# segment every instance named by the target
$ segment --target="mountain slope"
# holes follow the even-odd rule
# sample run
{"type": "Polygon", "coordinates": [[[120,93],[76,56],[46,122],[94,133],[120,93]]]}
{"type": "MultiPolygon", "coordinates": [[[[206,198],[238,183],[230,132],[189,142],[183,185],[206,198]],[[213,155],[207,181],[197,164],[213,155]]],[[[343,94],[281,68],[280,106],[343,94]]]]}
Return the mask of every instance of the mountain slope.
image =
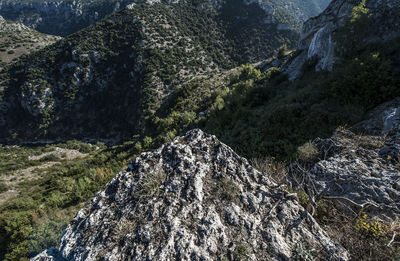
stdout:
{"type": "Polygon", "coordinates": [[[0,15],[0,63],[9,63],[16,60],[20,56],[42,48],[55,42],[61,38],[59,37],[49,35],[45,35],[37,32],[21,24],[16,23],[5,20],[0,15]]]}
{"type": "Polygon", "coordinates": [[[398,15],[399,6],[398,1],[369,1],[365,7],[362,1],[357,4],[353,1],[333,1],[328,9],[319,16],[308,20],[304,29],[310,37],[302,38],[299,49],[294,52],[282,51],[278,58],[261,65],[265,73],[247,72],[248,77],[237,78],[228,85],[229,91],[219,97],[220,109],[212,112],[206,122],[205,130],[216,135],[224,142],[233,147],[242,155],[249,157],[258,157],[264,155],[280,156],[287,160],[293,160],[297,154],[297,147],[316,137],[329,137],[338,126],[350,126],[361,120],[366,111],[384,102],[400,96],[400,75],[398,15]],[[326,56],[333,62],[331,71],[324,70],[319,66],[325,63],[326,56]],[[328,34],[319,34],[319,30],[328,34]]]}
{"type": "MultiPolygon", "coordinates": [[[[64,36],[68,35],[90,25],[99,20],[115,12],[124,8],[133,3],[157,3],[163,1],[145,1],[123,0],[114,0],[110,1],[100,0],[80,0],[76,1],[68,0],[49,1],[43,0],[0,0],[0,14],[8,19],[20,22],[41,32],[64,36]]],[[[316,15],[324,9],[327,0],[308,0],[304,1],[294,0],[262,0],[258,1],[246,1],[250,3],[257,3],[267,10],[274,12],[286,12],[296,19],[296,25],[300,26],[302,21],[311,16],[316,15]]],[[[217,1],[214,3],[222,4],[227,1],[217,1]]],[[[175,3],[180,1],[172,1],[175,3]]]]}
{"type": "Polygon", "coordinates": [[[206,1],[189,1],[172,5],[161,3],[150,5],[145,4],[136,6],[131,10],[122,11],[43,50],[18,62],[1,75],[5,89],[0,115],[0,138],[14,137],[27,138],[110,138],[119,139],[143,132],[146,127],[145,119],[153,114],[160,107],[167,96],[184,82],[196,76],[232,68],[240,64],[266,58],[272,55],[278,47],[284,44],[293,46],[298,35],[294,30],[279,29],[279,25],[292,23],[284,14],[274,14],[280,19],[271,24],[264,24],[263,21],[267,15],[257,4],[246,5],[240,0],[231,0],[218,8],[206,1]]]}

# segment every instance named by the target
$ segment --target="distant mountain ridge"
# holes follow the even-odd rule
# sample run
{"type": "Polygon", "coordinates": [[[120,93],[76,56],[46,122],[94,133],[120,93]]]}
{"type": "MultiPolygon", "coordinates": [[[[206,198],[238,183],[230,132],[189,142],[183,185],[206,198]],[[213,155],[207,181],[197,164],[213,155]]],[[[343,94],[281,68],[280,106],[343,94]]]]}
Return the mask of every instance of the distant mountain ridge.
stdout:
{"type": "MultiPolygon", "coordinates": [[[[0,14],[8,19],[20,22],[41,32],[46,33],[63,36],[68,35],[90,25],[99,20],[119,10],[126,8],[128,5],[135,4],[163,2],[150,0],[146,1],[124,0],[73,0],[53,0],[49,1],[45,0],[21,0],[17,1],[11,0],[0,0],[0,14]]],[[[307,0],[303,1],[295,0],[265,0],[251,1],[248,3],[256,3],[261,6],[265,6],[274,11],[285,12],[296,20],[296,24],[300,27],[302,22],[309,17],[320,13],[326,6],[329,0],[307,0]]],[[[167,3],[175,3],[179,1],[164,1],[167,3]]],[[[222,3],[225,1],[215,1],[222,3]]]]}

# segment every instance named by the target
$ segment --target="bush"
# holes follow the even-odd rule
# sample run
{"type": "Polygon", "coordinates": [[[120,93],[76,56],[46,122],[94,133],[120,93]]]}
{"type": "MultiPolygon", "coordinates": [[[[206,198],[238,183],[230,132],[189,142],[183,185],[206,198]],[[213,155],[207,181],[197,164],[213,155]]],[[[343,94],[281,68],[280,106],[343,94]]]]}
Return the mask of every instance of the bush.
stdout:
{"type": "Polygon", "coordinates": [[[336,74],[334,74],[335,80],[331,82],[330,86],[328,87],[331,94],[336,99],[346,104],[352,104],[356,103],[361,105],[368,109],[372,108],[381,103],[391,99],[400,95],[400,81],[393,76],[393,69],[390,62],[386,59],[380,57],[379,53],[373,53],[360,58],[354,58],[347,62],[342,64],[342,68],[338,70],[336,74]]]}
{"type": "Polygon", "coordinates": [[[363,41],[367,36],[369,34],[373,34],[372,23],[372,16],[369,12],[369,8],[366,8],[366,0],[362,0],[359,5],[354,7],[351,14],[350,13],[350,18],[346,21],[345,25],[338,29],[337,33],[334,36],[335,40],[338,44],[336,48],[336,52],[341,56],[348,57],[357,52],[362,46],[363,41]]]}
{"type": "Polygon", "coordinates": [[[287,47],[286,45],[282,45],[279,49],[277,55],[278,58],[281,59],[285,57],[287,55],[288,51],[287,47]]]}
{"type": "Polygon", "coordinates": [[[287,175],[287,171],[286,166],[283,162],[276,161],[276,159],[272,157],[268,157],[264,158],[255,158],[251,160],[251,163],[253,167],[272,178],[273,181],[279,184],[285,181],[287,175]]]}
{"type": "Polygon", "coordinates": [[[8,191],[8,189],[9,189],[7,185],[2,182],[0,182],[0,193],[2,193],[8,191]]]}
{"type": "Polygon", "coordinates": [[[44,250],[52,247],[56,248],[61,237],[62,233],[66,226],[66,223],[63,221],[47,221],[49,222],[42,223],[35,227],[34,228],[32,233],[29,238],[29,256],[34,256],[44,250]]]}
{"type": "Polygon", "coordinates": [[[298,148],[298,155],[299,159],[308,162],[312,162],[316,160],[319,154],[319,152],[315,145],[310,141],[306,143],[299,147],[298,148]]]}

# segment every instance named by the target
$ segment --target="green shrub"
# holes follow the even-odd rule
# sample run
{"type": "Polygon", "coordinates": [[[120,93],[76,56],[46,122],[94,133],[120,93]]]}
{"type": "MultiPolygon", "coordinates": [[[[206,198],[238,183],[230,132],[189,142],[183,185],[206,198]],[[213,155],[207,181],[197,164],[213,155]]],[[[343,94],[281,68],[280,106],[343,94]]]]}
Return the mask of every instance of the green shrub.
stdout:
{"type": "Polygon", "coordinates": [[[336,99],[346,104],[351,104],[356,103],[361,105],[368,109],[372,108],[381,103],[400,95],[400,81],[393,76],[393,69],[389,60],[380,57],[379,53],[372,53],[360,58],[354,58],[347,62],[342,64],[342,67],[334,74],[335,78],[328,87],[331,94],[336,99]]]}
{"type": "Polygon", "coordinates": [[[49,154],[45,156],[40,159],[41,162],[52,162],[61,160],[55,155],[53,154],[49,154]]]}
{"type": "Polygon", "coordinates": [[[65,228],[67,224],[63,221],[47,221],[49,222],[42,223],[34,227],[33,231],[29,237],[29,255],[32,256],[36,255],[45,249],[53,247],[58,247],[58,243],[61,237],[62,233],[65,228]]]}
{"type": "Polygon", "coordinates": [[[312,162],[316,160],[319,154],[319,152],[315,145],[310,141],[306,143],[299,147],[298,148],[298,155],[299,159],[308,162],[312,162]]]}
{"type": "Polygon", "coordinates": [[[372,20],[372,16],[369,12],[369,10],[366,6],[366,0],[362,0],[359,5],[353,7],[352,12],[349,18],[346,22],[345,25],[338,29],[334,36],[335,40],[338,44],[336,48],[336,52],[341,56],[348,57],[357,52],[362,46],[363,41],[368,35],[373,34],[374,30],[372,20]]]}
{"type": "Polygon", "coordinates": [[[288,51],[287,47],[286,45],[282,45],[279,49],[277,55],[278,58],[281,59],[285,57],[287,55],[288,51]]]}
{"type": "Polygon", "coordinates": [[[9,188],[8,187],[4,182],[0,182],[0,193],[2,193],[8,191],[9,188]]]}
{"type": "Polygon", "coordinates": [[[249,252],[249,246],[245,243],[241,243],[237,245],[236,246],[233,252],[233,260],[236,261],[247,260],[247,256],[249,252]]]}
{"type": "Polygon", "coordinates": [[[165,180],[166,178],[166,174],[163,170],[159,170],[159,171],[152,173],[151,173],[144,177],[142,183],[140,184],[140,188],[138,193],[138,197],[141,198],[151,197],[157,193],[161,185],[165,180]]]}
{"type": "Polygon", "coordinates": [[[217,196],[221,199],[223,199],[231,202],[236,200],[239,194],[240,190],[238,186],[234,181],[227,177],[223,177],[217,181],[215,191],[217,196]]]}

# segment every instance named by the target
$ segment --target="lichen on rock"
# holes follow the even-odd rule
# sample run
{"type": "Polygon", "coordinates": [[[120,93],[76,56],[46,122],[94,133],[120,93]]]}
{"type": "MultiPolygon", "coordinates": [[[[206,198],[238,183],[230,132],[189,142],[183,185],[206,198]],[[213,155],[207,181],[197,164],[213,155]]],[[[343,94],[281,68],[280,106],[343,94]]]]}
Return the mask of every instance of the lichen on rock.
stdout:
{"type": "MultiPolygon", "coordinates": [[[[295,255],[296,245],[300,244],[307,249],[315,249],[319,258],[331,258],[331,260],[348,260],[347,251],[338,244],[332,241],[303,207],[299,203],[296,195],[288,192],[275,184],[266,176],[252,167],[247,160],[239,156],[230,148],[219,141],[216,137],[195,129],[152,152],[143,153],[130,164],[127,170],[121,172],[79,212],[63,234],[58,252],[51,252],[53,256],[60,255],[52,260],[96,260],[100,258],[107,260],[239,260],[288,260],[295,255]]],[[[43,253],[32,260],[51,260],[49,255],[43,253]]]]}

